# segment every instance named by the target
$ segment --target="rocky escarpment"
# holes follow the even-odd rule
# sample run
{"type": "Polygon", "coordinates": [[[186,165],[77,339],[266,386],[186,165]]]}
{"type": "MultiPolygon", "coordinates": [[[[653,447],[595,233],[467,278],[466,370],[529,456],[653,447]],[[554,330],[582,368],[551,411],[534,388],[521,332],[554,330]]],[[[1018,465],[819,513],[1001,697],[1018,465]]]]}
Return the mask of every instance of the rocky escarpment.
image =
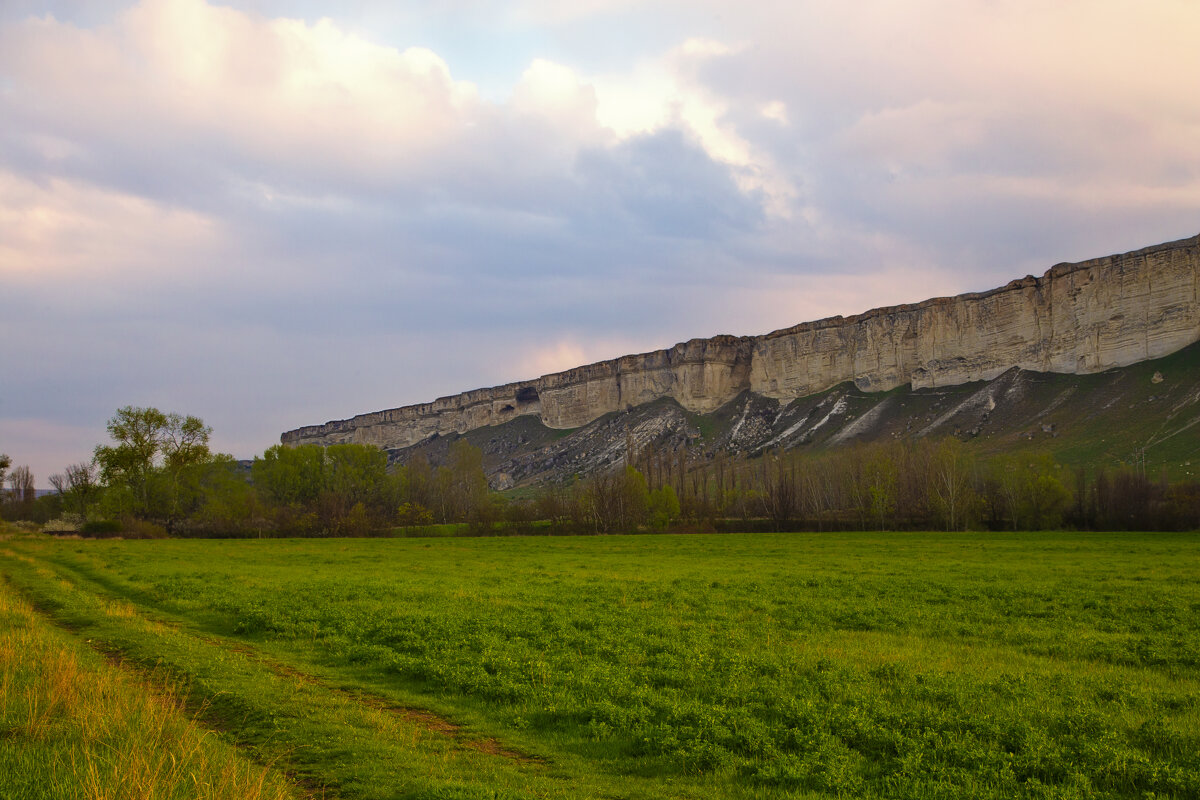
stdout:
{"type": "Polygon", "coordinates": [[[1039,372],[1089,374],[1170,354],[1200,339],[1200,236],[1127,253],[1053,267],[1040,277],[1029,276],[990,291],[873,310],[857,316],[829,318],[755,337],[718,336],[679,344],[669,349],[618,358],[524,381],[285,432],[280,439],[286,444],[359,442],[391,449],[408,447],[431,437],[505,423],[522,415],[536,415],[545,426],[561,429],[580,427],[608,413],[619,411],[669,397],[689,411],[708,414],[745,391],[778,401],[804,397],[848,381],[863,391],[884,391],[909,383],[915,388],[946,386],[991,379],[1014,367],[1039,372]]]}
{"type": "Polygon", "coordinates": [[[771,450],[823,451],[852,444],[951,436],[970,443],[977,453],[999,454],[1032,449],[1051,453],[1067,467],[1121,470],[1135,465],[1150,475],[1192,480],[1200,461],[1200,341],[1166,357],[1088,375],[1034,372],[1013,368],[992,379],[942,387],[902,388],[886,393],[862,391],[848,381],[817,393],[785,402],[746,391],[709,415],[689,412],[669,397],[605,416],[569,432],[546,428],[534,415],[519,416],[503,424],[427,439],[413,446],[388,450],[389,459],[400,464],[421,456],[435,466],[448,464],[453,446],[463,438],[482,452],[484,468],[493,489],[561,484],[623,464],[630,451],[649,462],[700,465],[752,456],[771,450]]]}

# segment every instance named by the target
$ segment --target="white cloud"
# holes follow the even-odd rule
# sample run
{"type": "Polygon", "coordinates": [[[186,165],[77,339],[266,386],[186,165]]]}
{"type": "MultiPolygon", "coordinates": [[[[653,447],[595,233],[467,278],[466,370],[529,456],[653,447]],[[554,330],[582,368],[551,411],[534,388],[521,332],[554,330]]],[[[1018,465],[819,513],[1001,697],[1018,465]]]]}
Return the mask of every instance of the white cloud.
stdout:
{"type": "Polygon", "coordinates": [[[0,170],[0,275],[7,281],[19,281],[29,284],[111,275],[113,270],[152,277],[182,257],[213,252],[223,241],[216,221],[189,210],[164,206],[138,196],[62,179],[52,179],[42,184],[0,170]]]}
{"type": "Polygon", "coordinates": [[[444,61],[421,47],[401,51],[369,42],[342,31],[331,21],[267,20],[195,0],[149,0],[121,15],[113,26],[88,32],[48,18],[21,23],[4,38],[9,51],[1,63],[17,86],[11,101],[23,117],[79,144],[120,149],[138,141],[164,159],[173,147],[182,161],[202,150],[244,160],[242,168],[324,174],[346,170],[361,179],[384,173],[417,169],[434,153],[443,151],[482,110],[472,84],[453,80],[444,61]]]}
{"type": "Polygon", "coordinates": [[[786,106],[782,101],[775,100],[764,104],[761,108],[761,113],[764,118],[772,120],[785,126],[790,125],[786,106]]]}
{"type": "Polygon", "coordinates": [[[615,358],[638,351],[646,346],[630,337],[591,337],[574,334],[566,334],[552,342],[519,345],[513,361],[514,366],[513,377],[507,380],[529,379],[552,373],[564,371],[582,365],[615,358]]]}
{"type": "Polygon", "coordinates": [[[561,2],[561,0],[519,0],[510,4],[512,17],[526,24],[541,25],[555,25],[625,10],[637,5],[640,0],[574,0],[574,2],[561,2]]]}
{"type": "MultiPolygon", "coordinates": [[[[687,131],[712,159],[731,166],[738,186],[747,195],[763,197],[764,210],[773,216],[786,219],[793,213],[792,203],[797,193],[790,180],[782,174],[770,153],[754,146],[742,136],[727,118],[730,108],[728,100],[705,86],[697,75],[708,61],[736,53],[739,49],[715,40],[690,38],[655,61],[640,63],[629,75],[603,76],[596,79],[599,121],[621,135],[650,132],[673,126],[687,131]]],[[[777,100],[770,108],[775,115],[782,113],[784,105],[777,100]]]]}

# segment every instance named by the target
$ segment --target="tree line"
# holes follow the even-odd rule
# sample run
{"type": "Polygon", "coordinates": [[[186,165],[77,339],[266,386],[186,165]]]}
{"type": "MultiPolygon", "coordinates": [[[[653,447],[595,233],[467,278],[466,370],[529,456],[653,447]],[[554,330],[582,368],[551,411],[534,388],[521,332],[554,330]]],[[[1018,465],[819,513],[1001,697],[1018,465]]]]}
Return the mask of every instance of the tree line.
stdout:
{"type": "Polygon", "coordinates": [[[1156,480],[1132,470],[1119,471],[1068,469],[1047,453],[1035,450],[983,456],[955,437],[854,444],[816,454],[797,451],[771,452],[736,459],[721,452],[711,456],[683,451],[641,453],[635,461],[655,485],[673,485],[680,500],[682,517],[716,530],[1040,530],[1066,527],[1082,530],[1187,530],[1200,528],[1200,483],[1193,481],[1169,482],[1164,474],[1156,480]]]}
{"type": "Polygon", "coordinates": [[[1153,480],[1132,471],[1088,473],[1068,470],[1045,453],[1021,452],[984,458],[955,438],[906,440],[849,446],[823,453],[769,452],[750,457],[627,446],[624,461],[607,471],[532,490],[501,494],[489,490],[481,451],[462,439],[454,442],[444,463],[435,465],[420,453],[395,466],[381,449],[361,444],[273,446],[248,464],[210,450],[211,429],[196,417],[126,406],[108,422],[109,443],[96,446],[91,461],[71,465],[49,479],[55,493],[35,498],[33,474],[0,454],[0,488],[6,484],[0,515],[47,524],[45,529],[96,535],[159,536],[356,536],[386,533],[610,533],[677,530],[843,530],[854,529],[1029,530],[1058,528],[1167,530],[1200,528],[1200,483],[1153,480]]]}

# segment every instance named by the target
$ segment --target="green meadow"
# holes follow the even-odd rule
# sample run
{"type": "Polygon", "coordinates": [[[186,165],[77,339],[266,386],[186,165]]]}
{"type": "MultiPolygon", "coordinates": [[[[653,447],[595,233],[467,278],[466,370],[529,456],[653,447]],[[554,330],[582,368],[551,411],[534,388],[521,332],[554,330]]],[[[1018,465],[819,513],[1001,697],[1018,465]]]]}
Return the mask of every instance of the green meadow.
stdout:
{"type": "MultiPolygon", "coordinates": [[[[191,732],[261,785],[284,781],[292,795],[334,798],[771,798],[798,797],[976,798],[1200,798],[1200,538],[1195,534],[847,534],[843,533],[448,539],[55,541],[28,537],[0,541],[7,604],[45,631],[46,645],[153,693],[168,692],[191,732]]],[[[66,705],[31,721],[26,691],[48,657],[41,651],[0,644],[6,654],[0,761],[0,796],[35,745],[49,754],[27,797],[98,797],[77,789],[86,771],[85,740],[66,705]]],[[[159,746],[112,741],[102,753],[159,746]]]]}

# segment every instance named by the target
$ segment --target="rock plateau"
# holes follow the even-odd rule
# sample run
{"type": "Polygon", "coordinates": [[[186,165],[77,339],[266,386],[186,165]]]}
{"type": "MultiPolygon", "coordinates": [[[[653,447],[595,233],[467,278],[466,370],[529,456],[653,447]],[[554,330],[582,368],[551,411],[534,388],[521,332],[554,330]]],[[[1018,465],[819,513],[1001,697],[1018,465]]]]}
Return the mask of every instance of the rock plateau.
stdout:
{"type": "Polygon", "coordinates": [[[850,382],[861,392],[881,392],[910,383],[913,390],[991,380],[1013,368],[1040,373],[1089,374],[1166,356],[1200,340],[1200,235],[1123,254],[1055,266],[1040,277],[1027,276],[990,291],[872,310],[856,316],[827,318],[758,336],[718,336],[685,342],[668,349],[600,362],[537,378],[301,428],[281,434],[284,445],[366,443],[397,451],[434,438],[507,423],[530,414],[550,429],[576,429],[602,417],[669,397],[688,412],[709,415],[745,393],[784,404],[850,382]]]}

